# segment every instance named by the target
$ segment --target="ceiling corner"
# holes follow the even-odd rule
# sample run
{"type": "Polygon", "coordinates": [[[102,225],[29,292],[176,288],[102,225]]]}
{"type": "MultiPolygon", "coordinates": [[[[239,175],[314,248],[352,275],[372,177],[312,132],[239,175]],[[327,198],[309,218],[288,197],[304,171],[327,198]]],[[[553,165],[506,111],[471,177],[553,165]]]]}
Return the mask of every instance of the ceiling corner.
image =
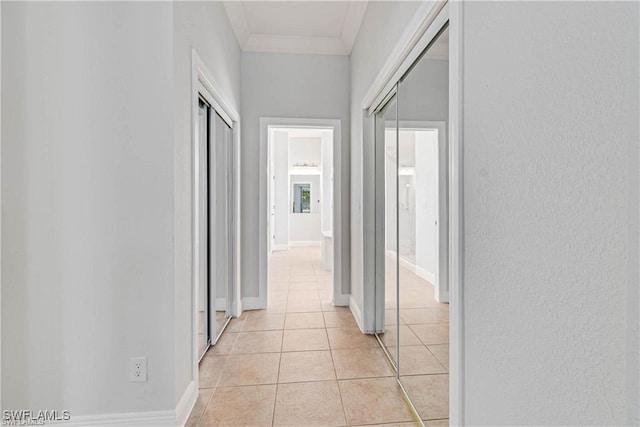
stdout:
{"type": "Polygon", "coordinates": [[[243,50],[250,36],[250,31],[248,23],[243,4],[239,1],[223,1],[226,13],[241,49],[243,50]]]}
{"type": "Polygon", "coordinates": [[[362,1],[350,1],[347,10],[341,34],[341,39],[348,54],[350,54],[360,29],[361,24],[365,14],[368,4],[368,0],[362,1]]]}

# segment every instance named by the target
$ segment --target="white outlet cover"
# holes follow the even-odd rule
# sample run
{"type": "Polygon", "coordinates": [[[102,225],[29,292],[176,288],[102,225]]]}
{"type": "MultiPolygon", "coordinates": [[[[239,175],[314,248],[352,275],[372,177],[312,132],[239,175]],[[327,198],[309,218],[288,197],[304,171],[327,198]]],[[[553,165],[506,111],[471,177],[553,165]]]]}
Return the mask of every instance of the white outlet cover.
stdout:
{"type": "Polygon", "coordinates": [[[143,382],[147,381],[147,362],[146,357],[135,357],[130,359],[130,382],[143,382]]]}

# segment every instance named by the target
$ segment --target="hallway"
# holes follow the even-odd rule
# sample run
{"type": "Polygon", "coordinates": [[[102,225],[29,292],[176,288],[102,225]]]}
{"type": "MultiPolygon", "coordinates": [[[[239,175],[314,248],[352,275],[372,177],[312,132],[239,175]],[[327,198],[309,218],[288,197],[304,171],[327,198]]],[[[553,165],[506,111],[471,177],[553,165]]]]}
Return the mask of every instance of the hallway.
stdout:
{"type": "Polygon", "coordinates": [[[233,319],[217,345],[211,347],[200,364],[200,390],[198,400],[186,425],[193,426],[249,425],[258,426],[279,425],[300,426],[314,425],[335,426],[357,426],[377,424],[414,425],[411,413],[393,376],[393,372],[375,337],[361,334],[349,309],[331,306],[331,273],[322,269],[319,247],[303,247],[272,253],[269,263],[269,310],[244,312],[239,319],[233,319]]]}

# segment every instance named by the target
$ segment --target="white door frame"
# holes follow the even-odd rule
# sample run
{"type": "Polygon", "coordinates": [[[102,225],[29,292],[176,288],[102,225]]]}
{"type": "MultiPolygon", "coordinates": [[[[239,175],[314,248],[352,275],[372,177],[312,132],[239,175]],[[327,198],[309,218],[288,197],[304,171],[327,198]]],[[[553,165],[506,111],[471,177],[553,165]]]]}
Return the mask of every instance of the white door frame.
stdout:
{"type": "MultiPolygon", "coordinates": [[[[448,194],[446,170],[440,170],[440,165],[447,162],[447,129],[445,121],[411,121],[399,120],[397,123],[399,131],[408,130],[413,130],[418,131],[426,129],[434,129],[438,131],[438,187],[437,191],[438,207],[438,225],[437,242],[438,254],[437,269],[434,273],[435,277],[435,299],[439,302],[449,302],[448,263],[448,194]]],[[[403,262],[402,258],[399,258],[399,262],[403,262]]],[[[418,268],[413,266],[417,273],[418,268]]]]}
{"type": "MultiPolygon", "coordinates": [[[[448,21],[449,27],[449,121],[448,125],[449,145],[448,173],[449,181],[448,195],[449,199],[449,269],[450,331],[449,416],[451,425],[464,425],[464,345],[464,309],[463,262],[464,258],[463,211],[463,104],[462,100],[463,94],[463,2],[441,0],[435,2],[423,1],[361,103],[363,109],[371,115],[393,89],[395,85],[448,21]]],[[[365,283],[364,294],[364,301],[375,301],[375,283],[365,283]]],[[[375,304],[368,304],[365,308],[365,319],[375,319],[375,304]]],[[[365,173],[364,180],[374,180],[373,169],[363,168],[365,173]]],[[[363,235],[374,234],[375,224],[367,224],[363,235]]],[[[375,253],[371,247],[375,242],[365,241],[365,253],[375,253]]],[[[375,277],[375,273],[365,271],[365,277],[375,277]]]]}
{"type": "Polygon", "coordinates": [[[241,172],[240,165],[240,117],[238,112],[228,103],[219,86],[209,72],[195,49],[192,49],[192,80],[191,84],[192,100],[192,247],[193,254],[192,265],[192,324],[191,328],[192,356],[192,383],[195,387],[196,397],[199,386],[197,328],[197,308],[195,304],[195,296],[198,289],[198,270],[200,263],[204,261],[204,254],[200,253],[199,245],[200,229],[203,219],[198,208],[201,201],[199,193],[201,172],[199,155],[201,146],[197,137],[198,117],[198,100],[202,96],[232,129],[233,146],[232,150],[233,186],[229,199],[232,204],[231,227],[230,234],[232,262],[230,270],[233,294],[227,297],[232,298],[231,315],[235,317],[241,314],[240,296],[241,292],[240,286],[241,282],[240,257],[241,244],[240,215],[241,210],[240,185],[241,172]]]}
{"type": "MultiPolygon", "coordinates": [[[[270,209],[267,191],[269,181],[268,168],[269,156],[268,149],[270,128],[324,128],[333,130],[333,171],[339,171],[341,167],[341,120],[337,119],[274,118],[270,117],[261,117],[260,122],[260,157],[259,174],[260,178],[259,221],[259,295],[250,307],[258,309],[268,308],[268,241],[270,237],[267,222],[270,215],[270,209]]],[[[342,189],[338,180],[333,179],[333,219],[332,223],[333,265],[332,273],[333,279],[333,304],[339,306],[349,306],[349,294],[342,294],[342,281],[340,275],[347,262],[339,249],[342,236],[339,232],[342,224],[342,214],[339,201],[342,195],[342,189]]],[[[247,301],[243,301],[243,307],[248,308],[247,301]]]]}

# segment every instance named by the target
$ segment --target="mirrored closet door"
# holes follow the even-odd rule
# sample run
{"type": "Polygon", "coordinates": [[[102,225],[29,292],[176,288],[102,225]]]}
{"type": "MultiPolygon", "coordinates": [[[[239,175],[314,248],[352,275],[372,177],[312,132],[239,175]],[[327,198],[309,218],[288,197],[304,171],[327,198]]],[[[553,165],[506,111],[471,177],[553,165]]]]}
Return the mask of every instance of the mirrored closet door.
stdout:
{"type": "Polygon", "coordinates": [[[232,177],[233,143],[231,126],[220,116],[206,99],[200,98],[198,105],[198,159],[200,175],[198,180],[199,206],[199,229],[198,236],[199,255],[197,289],[196,296],[198,339],[198,358],[202,357],[210,346],[215,344],[231,316],[231,305],[233,297],[233,283],[232,268],[233,258],[231,229],[233,229],[231,222],[233,215],[232,191],[233,187],[232,177]]]}
{"type": "Polygon", "coordinates": [[[377,229],[376,246],[384,245],[384,254],[378,254],[378,263],[384,266],[384,273],[378,274],[378,296],[384,294],[384,332],[378,335],[395,367],[398,378],[422,421],[448,419],[448,348],[449,326],[447,265],[448,237],[447,220],[448,138],[449,92],[448,31],[445,27],[399,81],[388,102],[376,114],[376,150],[384,155],[384,162],[376,162],[376,174],[384,173],[384,185],[377,175],[376,198],[384,198],[384,227],[377,229]]]}

